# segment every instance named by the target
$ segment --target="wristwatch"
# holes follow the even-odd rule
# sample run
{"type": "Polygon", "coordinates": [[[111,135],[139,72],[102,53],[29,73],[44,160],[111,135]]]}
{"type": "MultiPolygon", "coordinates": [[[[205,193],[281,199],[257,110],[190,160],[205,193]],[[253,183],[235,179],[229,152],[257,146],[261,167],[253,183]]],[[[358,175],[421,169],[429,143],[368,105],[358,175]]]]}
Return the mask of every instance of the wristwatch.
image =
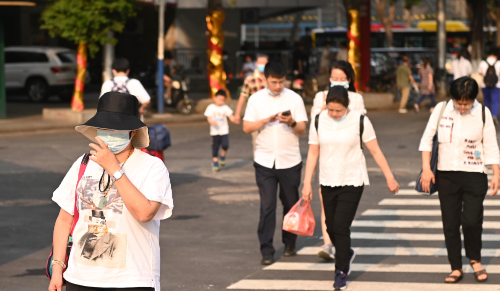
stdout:
{"type": "Polygon", "coordinates": [[[297,124],[297,122],[295,121],[289,126],[292,128],[294,128],[297,124]]]}
{"type": "Polygon", "coordinates": [[[111,179],[113,182],[117,182],[115,181],[118,180],[125,174],[123,170],[118,170],[120,171],[116,171],[113,175],[111,179]]]}

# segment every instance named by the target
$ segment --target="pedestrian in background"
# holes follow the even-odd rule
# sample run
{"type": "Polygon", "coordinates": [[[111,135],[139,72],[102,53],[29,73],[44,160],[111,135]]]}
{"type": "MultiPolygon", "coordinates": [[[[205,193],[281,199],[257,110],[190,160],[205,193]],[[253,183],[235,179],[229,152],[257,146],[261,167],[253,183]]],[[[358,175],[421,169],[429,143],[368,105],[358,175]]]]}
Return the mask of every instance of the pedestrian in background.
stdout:
{"type": "MultiPolygon", "coordinates": [[[[295,205],[299,198],[299,187],[301,178],[302,160],[300,152],[298,136],[306,134],[306,123],[308,119],[302,97],[289,89],[285,88],[287,70],[284,64],[277,62],[269,62],[265,68],[265,75],[268,88],[258,91],[249,98],[244,118],[243,129],[246,134],[258,131],[254,156],[254,163],[256,178],[260,196],[260,215],[258,233],[263,266],[273,264],[275,249],[272,243],[276,226],[276,213],[278,186],[279,188],[279,197],[283,205],[283,217],[295,205]]],[[[296,252],[295,243],[298,235],[282,230],[282,240],[285,245],[284,256],[294,256],[296,252]]]]}
{"type": "Polygon", "coordinates": [[[472,65],[470,61],[470,55],[466,49],[464,47],[459,53],[457,57],[457,59],[453,60],[452,64],[452,68],[453,76],[454,80],[465,76],[469,77],[472,73],[473,72],[472,65]]]}
{"type": "Polygon", "coordinates": [[[318,75],[318,87],[322,89],[324,88],[328,89],[329,87],[329,76],[331,64],[331,61],[335,58],[331,56],[330,55],[330,47],[331,47],[330,43],[325,43],[325,47],[322,51],[320,59],[318,75]]]}
{"type": "Polygon", "coordinates": [[[139,109],[139,113],[144,116],[147,112],[147,107],[149,106],[151,98],[150,96],[143,86],[140,81],[129,77],[128,76],[130,72],[130,65],[128,60],[124,58],[118,58],[113,61],[112,66],[113,79],[104,82],[101,89],[100,96],[108,92],[114,92],[127,93],[135,96],[138,100],[141,105],[139,109]]]}
{"type": "Polygon", "coordinates": [[[396,75],[397,82],[397,86],[401,94],[401,99],[400,104],[399,113],[408,113],[406,108],[408,101],[411,88],[412,84],[418,92],[418,87],[412,75],[412,72],[410,66],[409,60],[407,56],[403,55],[401,58],[403,62],[397,69],[396,75]]]}
{"type": "MultiPolygon", "coordinates": [[[[350,111],[355,111],[361,114],[366,114],[363,97],[359,94],[355,92],[354,82],[355,78],[355,73],[350,63],[343,61],[336,61],[331,68],[330,83],[329,87],[338,86],[342,86],[348,90],[349,103],[348,107],[350,111]]],[[[321,224],[324,244],[318,254],[318,256],[326,260],[334,259],[333,246],[326,229],[324,208],[322,206],[321,219],[321,224]]],[[[316,116],[325,110],[326,110],[326,99],[329,91],[325,90],[317,93],[314,99],[312,108],[311,109],[311,120],[314,121],[316,116]]],[[[318,192],[323,206],[323,202],[321,194],[321,187],[318,192]]]]}
{"type": "Polygon", "coordinates": [[[84,155],[75,162],[51,197],[61,208],[54,227],[53,238],[53,251],[52,276],[48,291],[62,291],[63,278],[67,281],[66,291],[87,291],[110,290],[135,291],[160,291],[160,256],[159,235],[160,221],[171,216],[173,207],[172,191],[168,172],[163,161],[139,150],[149,145],[148,128],[139,118],[137,97],[125,93],[107,92],[99,100],[96,114],[84,124],[77,126],[76,130],[92,141],[90,156],[84,155]],[[68,261],[68,265],[64,264],[70,233],[72,240],[72,246],[68,261]],[[80,173],[80,168],[86,163],[86,168],[80,173]]]}
{"type": "Polygon", "coordinates": [[[423,170],[422,177],[420,182],[424,191],[429,192],[431,181],[436,184],[440,202],[445,240],[448,256],[452,271],[450,275],[445,278],[445,283],[456,283],[463,278],[460,226],[462,229],[464,240],[465,254],[469,259],[477,281],[482,282],[486,280],[488,276],[481,264],[482,230],[484,211],[483,202],[488,190],[488,182],[486,165],[490,165],[494,173],[491,181],[490,196],[495,195],[498,190],[500,174],[499,167],[500,157],[495,128],[490,111],[476,100],[479,89],[477,82],[469,77],[462,77],[452,82],[450,90],[452,101],[439,103],[431,116],[421,140],[419,149],[422,153],[422,164],[423,170]],[[437,167],[437,176],[434,175],[430,165],[433,137],[438,132],[439,150],[439,157],[437,167]],[[438,120],[441,114],[442,118],[438,120]]]}
{"type": "Polygon", "coordinates": [[[225,104],[227,96],[226,91],[221,89],[214,95],[214,103],[209,105],[206,109],[204,114],[207,118],[210,125],[210,133],[212,140],[212,155],[213,159],[212,168],[215,171],[219,171],[220,167],[218,166],[225,166],[226,162],[226,156],[229,145],[229,127],[227,119],[228,119],[234,122],[233,112],[228,105],[225,104]],[[220,158],[219,155],[219,149],[220,151],[220,158]]]}
{"type": "Polygon", "coordinates": [[[435,97],[435,90],[433,76],[434,72],[430,64],[429,58],[425,57],[423,59],[423,64],[421,68],[419,68],[418,74],[421,78],[420,89],[420,97],[417,103],[414,105],[416,112],[419,112],[421,103],[425,98],[430,98],[431,102],[431,106],[430,111],[432,113],[436,104],[435,97]]]}
{"type": "Polygon", "coordinates": [[[243,73],[245,78],[252,75],[256,69],[256,65],[254,61],[253,60],[251,55],[246,55],[245,60],[245,62],[242,68],[242,73],[243,73]]]}
{"type": "Polygon", "coordinates": [[[338,61],[348,61],[348,46],[347,42],[344,41],[340,43],[339,47],[339,51],[337,52],[336,59],[338,61]]]}
{"type": "Polygon", "coordinates": [[[312,199],[312,177],[319,157],[319,182],[321,186],[321,193],[327,231],[335,249],[335,290],[346,289],[346,279],[350,272],[351,264],[355,256],[355,251],[351,248],[350,227],[354,218],[365,186],[370,185],[362,144],[365,144],[386,178],[388,187],[391,192],[397,193],[399,187],[378,144],[374,130],[370,120],[359,112],[350,110],[348,91],[342,86],[333,86],[328,93],[326,101],[327,109],[320,113],[317,123],[312,121],[309,132],[309,150],[306,165],[302,198],[307,201],[312,199]]]}
{"type": "Polygon", "coordinates": [[[483,94],[484,101],[484,105],[490,109],[495,124],[498,124],[498,115],[500,99],[500,63],[497,54],[498,51],[495,47],[489,50],[487,58],[479,64],[478,72],[483,78],[482,90],[483,94]]]}

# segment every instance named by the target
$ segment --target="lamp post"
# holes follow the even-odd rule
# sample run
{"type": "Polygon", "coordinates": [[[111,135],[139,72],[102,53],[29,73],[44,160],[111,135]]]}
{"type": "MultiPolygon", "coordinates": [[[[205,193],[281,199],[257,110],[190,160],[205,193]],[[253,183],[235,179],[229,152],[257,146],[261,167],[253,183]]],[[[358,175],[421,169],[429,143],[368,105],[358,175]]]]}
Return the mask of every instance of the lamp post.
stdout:
{"type": "Polygon", "coordinates": [[[164,30],[165,1],[166,0],[160,0],[159,7],[159,23],[158,46],[158,60],[157,64],[158,68],[158,86],[157,90],[158,94],[158,113],[163,115],[164,111],[164,80],[163,82],[164,67],[163,63],[164,57],[164,39],[165,35],[164,30]]]}

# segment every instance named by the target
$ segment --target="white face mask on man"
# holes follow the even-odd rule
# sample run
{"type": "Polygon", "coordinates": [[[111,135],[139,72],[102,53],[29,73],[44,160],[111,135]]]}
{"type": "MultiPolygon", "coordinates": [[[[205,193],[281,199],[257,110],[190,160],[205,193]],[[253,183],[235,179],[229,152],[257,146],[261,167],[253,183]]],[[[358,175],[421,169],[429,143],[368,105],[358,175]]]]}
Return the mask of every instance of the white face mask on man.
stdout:
{"type": "Polygon", "coordinates": [[[123,131],[107,130],[103,130],[97,129],[97,136],[101,139],[108,145],[108,148],[112,153],[117,154],[121,152],[129,145],[131,141],[130,134],[131,131],[123,131]]]}

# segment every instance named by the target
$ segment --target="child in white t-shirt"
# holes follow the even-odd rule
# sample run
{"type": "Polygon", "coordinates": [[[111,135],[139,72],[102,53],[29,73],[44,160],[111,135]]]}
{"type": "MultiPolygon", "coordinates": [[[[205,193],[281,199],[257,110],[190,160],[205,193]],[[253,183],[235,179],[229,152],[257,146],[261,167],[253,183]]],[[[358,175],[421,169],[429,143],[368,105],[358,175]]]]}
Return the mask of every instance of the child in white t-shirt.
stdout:
{"type": "Polygon", "coordinates": [[[225,104],[226,100],[226,90],[219,90],[214,97],[214,104],[209,105],[204,113],[210,125],[210,134],[212,138],[212,146],[213,164],[212,169],[215,171],[219,171],[219,166],[225,166],[225,158],[229,145],[229,141],[228,137],[229,129],[227,118],[234,122],[234,117],[233,112],[230,107],[225,104]],[[221,152],[219,160],[219,148],[222,148],[221,152]]]}

